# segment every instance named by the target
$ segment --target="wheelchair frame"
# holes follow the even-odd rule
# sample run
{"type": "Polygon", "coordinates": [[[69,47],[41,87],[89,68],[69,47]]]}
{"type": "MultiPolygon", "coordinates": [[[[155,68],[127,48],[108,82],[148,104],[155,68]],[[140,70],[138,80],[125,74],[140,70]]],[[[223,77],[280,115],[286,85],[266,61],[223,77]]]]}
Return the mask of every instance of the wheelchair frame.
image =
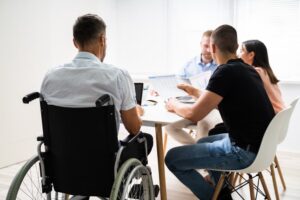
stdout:
{"type": "MultiPolygon", "coordinates": [[[[137,134],[136,136],[127,141],[121,141],[121,146],[117,152],[115,161],[114,166],[114,178],[115,178],[110,195],[109,199],[113,200],[126,199],[126,195],[134,195],[132,190],[139,187],[134,188],[135,185],[142,185],[142,191],[136,191],[136,193],[143,195],[143,199],[147,200],[151,200],[155,199],[153,183],[150,168],[145,166],[138,160],[134,158],[131,158],[124,162],[120,168],[119,167],[120,160],[122,152],[126,145],[132,141],[137,140],[140,142],[144,142],[146,150],[146,159],[147,157],[147,142],[145,138],[139,138],[137,134]],[[137,180],[141,178],[137,184],[131,185],[131,184],[135,177],[137,180]]],[[[37,149],[38,155],[34,156],[26,162],[23,166],[18,172],[14,178],[10,186],[9,190],[7,194],[6,200],[15,200],[20,191],[22,191],[21,186],[30,171],[37,164],[39,165],[37,171],[41,171],[39,175],[37,175],[38,183],[41,184],[41,191],[38,191],[43,200],[42,193],[46,193],[46,199],[49,200],[53,198],[51,194],[52,188],[52,184],[46,175],[44,157],[44,155],[47,151],[47,147],[44,143],[44,136],[40,136],[36,138],[39,143],[37,149]],[[42,151],[42,146],[46,147],[45,148],[45,152],[42,151]]],[[[27,104],[36,98],[40,98],[41,101],[43,101],[43,97],[37,92],[28,95],[23,98],[23,103],[27,104]]],[[[103,95],[96,101],[96,105],[99,106],[106,104],[110,99],[109,95],[103,95]]],[[[60,196],[62,200],[63,199],[72,199],[69,194],[62,194],[55,192],[54,199],[59,199],[60,196]]],[[[99,197],[101,199],[105,199],[107,198],[99,197]]],[[[33,181],[30,177],[29,180],[33,181]]]]}

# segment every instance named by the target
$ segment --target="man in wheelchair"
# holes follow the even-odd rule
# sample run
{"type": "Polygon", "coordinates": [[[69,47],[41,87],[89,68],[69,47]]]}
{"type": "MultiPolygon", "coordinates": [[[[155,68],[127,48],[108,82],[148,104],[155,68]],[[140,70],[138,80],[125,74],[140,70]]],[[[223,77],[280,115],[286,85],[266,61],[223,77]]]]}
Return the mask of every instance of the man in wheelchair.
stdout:
{"type": "MultiPolygon", "coordinates": [[[[158,187],[153,187],[150,168],[145,166],[147,162],[147,156],[151,151],[153,144],[153,139],[150,134],[139,132],[142,124],[140,116],[143,112],[142,108],[136,104],[134,85],[130,76],[126,70],[103,63],[106,52],[106,26],[103,20],[97,15],[88,14],[78,17],[73,27],[73,41],[75,46],[79,51],[75,58],[71,62],[52,69],[46,74],[41,87],[41,93],[32,93],[23,98],[23,103],[29,103],[32,99],[40,98],[43,132],[43,136],[37,139],[41,141],[38,151],[39,155],[28,161],[16,176],[7,195],[7,199],[17,199],[21,193],[21,187],[30,171],[39,161],[42,179],[41,189],[36,192],[29,192],[24,196],[34,196],[46,194],[47,199],[51,199],[51,193],[55,192],[54,198],[68,199],[72,194],[75,199],[87,199],[91,196],[97,196],[106,199],[154,199],[158,192],[158,187]],[[118,141],[118,133],[121,119],[123,125],[130,135],[123,141],[118,141]],[[44,152],[40,149],[44,144],[44,152]]],[[[32,177],[27,179],[32,182],[32,177]]]]}

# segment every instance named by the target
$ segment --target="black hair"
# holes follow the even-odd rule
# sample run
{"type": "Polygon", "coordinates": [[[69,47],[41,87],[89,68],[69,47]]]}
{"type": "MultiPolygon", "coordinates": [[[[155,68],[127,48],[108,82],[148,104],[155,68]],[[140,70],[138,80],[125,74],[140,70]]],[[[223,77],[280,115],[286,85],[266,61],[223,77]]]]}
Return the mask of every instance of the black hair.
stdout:
{"type": "Polygon", "coordinates": [[[260,67],[264,69],[267,73],[269,77],[272,84],[277,84],[279,81],[273,72],[269,63],[268,53],[267,48],[264,43],[258,40],[248,40],[242,43],[247,51],[248,52],[254,52],[255,56],[254,54],[253,64],[252,65],[256,67],[260,67]]]}
{"type": "Polygon", "coordinates": [[[102,18],[97,15],[91,14],[88,14],[78,17],[73,27],[73,36],[75,41],[82,47],[91,43],[101,35],[99,34],[105,33],[106,27],[106,25],[102,19],[102,18]]]}
{"type": "Polygon", "coordinates": [[[219,48],[221,52],[226,53],[233,53],[235,54],[238,47],[237,38],[237,33],[235,29],[232,26],[228,25],[225,24],[220,26],[216,29],[213,32],[211,37],[213,41],[214,44],[219,48]]]}

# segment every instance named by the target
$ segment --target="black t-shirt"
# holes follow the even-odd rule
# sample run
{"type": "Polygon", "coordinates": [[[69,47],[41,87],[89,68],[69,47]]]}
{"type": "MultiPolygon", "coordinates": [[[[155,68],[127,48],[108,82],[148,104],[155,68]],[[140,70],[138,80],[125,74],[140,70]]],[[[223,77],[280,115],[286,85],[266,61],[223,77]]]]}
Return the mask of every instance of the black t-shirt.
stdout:
{"type": "Polygon", "coordinates": [[[211,77],[206,89],[223,97],[223,98],[218,107],[223,120],[231,138],[238,143],[249,144],[258,148],[260,144],[265,131],[275,114],[273,108],[265,90],[261,79],[259,75],[253,67],[246,64],[240,59],[236,59],[227,61],[227,64],[219,65],[211,77]]]}

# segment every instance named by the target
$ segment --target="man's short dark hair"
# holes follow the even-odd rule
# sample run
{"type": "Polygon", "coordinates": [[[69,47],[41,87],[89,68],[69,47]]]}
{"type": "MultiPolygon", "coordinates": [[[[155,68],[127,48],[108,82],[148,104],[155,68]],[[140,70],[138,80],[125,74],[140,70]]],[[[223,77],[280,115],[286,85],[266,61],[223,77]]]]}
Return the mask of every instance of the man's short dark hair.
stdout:
{"type": "Polygon", "coordinates": [[[76,42],[82,47],[91,43],[96,39],[103,33],[105,33],[106,27],[106,25],[102,19],[102,18],[97,15],[91,14],[88,14],[78,17],[73,27],[73,36],[76,42]]]}
{"type": "Polygon", "coordinates": [[[214,44],[219,48],[221,52],[226,53],[236,53],[236,51],[238,47],[237,37],[237,33],[235,29],[232,26],[228,25],[222,25],[213,31],[213,32],[211,37],[213,41],[214,44]]]}

